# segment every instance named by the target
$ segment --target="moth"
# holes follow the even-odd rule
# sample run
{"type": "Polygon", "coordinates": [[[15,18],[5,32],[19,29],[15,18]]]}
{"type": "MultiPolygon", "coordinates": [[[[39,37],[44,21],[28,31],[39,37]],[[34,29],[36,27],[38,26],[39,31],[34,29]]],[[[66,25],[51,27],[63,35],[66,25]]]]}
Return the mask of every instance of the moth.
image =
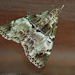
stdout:
{"type": "Polygon", "coordinates": [[[64,6],[60,7],[62,8],[56,8],[50,11],[51,10],[48,10],[44,12],[36,14],[32,14],[25,17],[20,18],[16,20],[14,20],[10,22],[9,23],[2,26],[0,26],[0,33],[4,38],[8,40],[12,40],[18,43],[22,43],[21,44],[24,49],[25,55],[28,57],[29,61],[33,63],[36,67],[41,68],[44,66],[48,59],[51,53],[52,48],[54,39],[55,37],[57,26],[58,20],[58,16],[61,10],[64,6]]]}

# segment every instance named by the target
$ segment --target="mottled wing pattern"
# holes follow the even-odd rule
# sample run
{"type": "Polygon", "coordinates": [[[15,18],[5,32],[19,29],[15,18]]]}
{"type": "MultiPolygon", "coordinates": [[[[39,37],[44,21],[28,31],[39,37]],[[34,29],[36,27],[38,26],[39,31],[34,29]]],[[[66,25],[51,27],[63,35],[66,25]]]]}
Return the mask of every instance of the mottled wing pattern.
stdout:
{"type": "Polygon", "coordinates": [[[22,18],[12,21],[11,22],[0,27],[0,33],[5,39],[12,40],[18,43],[20,43],[25,39],[23,38],[27,37],[27,34],[31,27],[30,23],[29,22],[26,18],[22,18]]]}
{"type": "Polygon", "coordinates": [[[57,9],[53,9],[52,11],[46,11],[41,13],[30,15],[29,15],[26,17],[25,17],[12,21],[9,23],[2,26],[0,26],[0,33],[4,38],[8,40],[12,40],[18,43],[21,43],[22,47],[23,46],[25,53],[31,63],[32,62],[36,67],[40,68],[44,66],[48,59],[51,52],[51,51],[53,44],[53,40],[54,40],[57,27],[58,17],[58,15],[61,9],[59,8],[55,8],[57,9]]]}

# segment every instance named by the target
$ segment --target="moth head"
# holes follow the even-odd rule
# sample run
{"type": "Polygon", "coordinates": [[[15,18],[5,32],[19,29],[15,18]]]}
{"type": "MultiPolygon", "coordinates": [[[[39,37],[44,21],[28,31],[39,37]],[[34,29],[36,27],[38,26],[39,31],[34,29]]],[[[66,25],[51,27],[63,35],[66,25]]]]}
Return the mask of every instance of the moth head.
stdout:
{"type": "Polygon", "coordinates": [[[64,6],[63,4],[62,7],[58,8],[56,8],[51,11],[50,12],[51,15],[55,15],[58,16],[63,8],[64,6]]]}

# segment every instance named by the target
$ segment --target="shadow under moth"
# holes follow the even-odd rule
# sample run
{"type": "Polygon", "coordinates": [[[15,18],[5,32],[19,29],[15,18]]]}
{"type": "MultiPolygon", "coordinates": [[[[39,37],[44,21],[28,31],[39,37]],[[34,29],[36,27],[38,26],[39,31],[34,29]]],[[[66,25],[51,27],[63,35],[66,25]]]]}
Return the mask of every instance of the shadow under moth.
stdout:
{"type": "Polygon", "coordinates": [[[10,22],[9,23],[2,26],[0,26],[0,33],[4,38],[8,40],[12,40],[18,43],[21,43],[22,47],[23,46],[25,54],[28,58],[30,62],[32,62],[36,67],[40,68],[44,66],[48,59],[51,53],[51,48],[52,50],[53,43],[55,36],[57,27],[58,17],[59,13],[64,6],[64,5],[60,8],[56,8],[50,11],[51,10],[48,10],[44,12],[36,14],[29,15],[25,17],[20,18],[16,20],[14,20],[10,22]]]}

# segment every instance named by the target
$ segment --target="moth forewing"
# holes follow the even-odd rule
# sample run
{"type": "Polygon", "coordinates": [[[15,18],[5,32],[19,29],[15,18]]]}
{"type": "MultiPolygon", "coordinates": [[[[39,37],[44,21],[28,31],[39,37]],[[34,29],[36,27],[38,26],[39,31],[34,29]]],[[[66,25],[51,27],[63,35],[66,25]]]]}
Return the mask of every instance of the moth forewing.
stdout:
{"type": "Polygon", "coordinates": [[[58,17],[59,13],[64,6],[60,7],[62,8],[58,8],[51,10],[53,11],[48,10],[44,12],[36,14],[30,15],[29,15],[26,17],[20,18],[16,20],[12,21],[9,23],[2,26],[0,26],[0,33],[4,38],[8,40],[12,40],[18,43],[21,43],[22,47],[23,46],[25,53],[31,63],[32,62],[36,67],[40,68],[44,66],[48,59],[52,49],[53,43],[55,37],[56,29],[57,29],[58,17]]]}

